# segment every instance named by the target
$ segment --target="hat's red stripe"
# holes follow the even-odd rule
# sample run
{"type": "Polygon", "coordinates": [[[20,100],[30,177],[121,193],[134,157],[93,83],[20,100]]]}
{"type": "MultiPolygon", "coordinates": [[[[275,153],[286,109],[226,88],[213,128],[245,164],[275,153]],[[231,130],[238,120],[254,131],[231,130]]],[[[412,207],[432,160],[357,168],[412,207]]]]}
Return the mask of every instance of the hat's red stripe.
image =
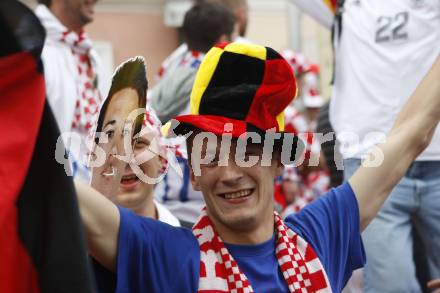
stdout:
{"type": "Polygon", "coordinates": [[[220,135],[224,133],[230,133],[233,137],[237,138],[244,133],[246,133],[246,124],[244,121],[232,119],[223,116],[207,115],[184,115],[184,116],[175,117],[179,122],[188,123],[201,130],[206,132],[210,132],[217,135],[220,135]],[[229,123],[232,125],[232,130],[228,132],[228,127],[225,125],[229,123]]]}
{"type": "Polygon", "coordinates": [[[275,117],[284,110],[294,98],[296,91],[296,83],[291,68],[284,59],[266,60],[265,74],[261,85],[255,95],[250,109],[246,118],[246,122],[250,123],[265,131],[276,127],[276,131],[280,131],[275,117]]]}

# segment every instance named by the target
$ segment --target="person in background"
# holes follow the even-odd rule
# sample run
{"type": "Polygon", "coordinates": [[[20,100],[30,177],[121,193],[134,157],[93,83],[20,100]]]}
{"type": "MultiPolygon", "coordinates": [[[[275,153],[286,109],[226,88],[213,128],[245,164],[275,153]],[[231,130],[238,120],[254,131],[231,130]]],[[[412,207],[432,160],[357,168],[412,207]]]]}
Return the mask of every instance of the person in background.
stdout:
{"type": "Polygon", "coordinates": [[[233,31],[235,23],[235,19],[232,13],[222,5],[215,3],[202,3],[193,6],[185,15],[184,21],[182,29],[185,42],[188,46],[188,50],[176,64],[176,66],[166,71],[160,81],[153,87],[148,96],[152,106],[162,123],[165,123],[179,114],[185,114],[189,112],[189,98],[190,94],[197,70],[206,52],[217,43],[231,41],[233,31]]]}
{"type": "Polygon", "coordinates": [[[321,107],[325,104],[324,98],[319,94],[318,88],[318,84],[319,68],[316,64],[312,64],[309,69],[305,72],[299,75],[299,87],[300,89],[298,93],[302,100],[304,107],[304,114],[309,126],[309,129],[314,132],[316,131],[317,123],[317,117],[321,107]]]}
{"type": "Polygon", "coordinates": [[[247,0],[196,0],[196,2],[201,3],[205,2],[206,3],[216,3],[224,6],[231,11],[234,15],[236,20],[236,24],[234,32],[234,42],[248,43],[250,42],[246,37],[247,30],[249,19],[249,9],[247,0]]]}
{"type": "Polygon", "coordinates": [[[168,149],[174,147],[167,143],[167,140],[163,136],[161,130],[161,124],[153,109],[147,104],[146,112],[142,130],[138,139],[134,147],[134,152],[135,160],[140,162],[138,171],[133,171],[131,167],[127,165],[121,179],[120,187],[114,201],[118,205],[131,209],[137,214],[155,219],[173,226],[180,226],[179,220],[163,205],[154,199],[154,191],[156,184],[152,182],[160,180],[153,180],[150,182],[144,182],[143,177],[139,178],[137,174],[140,170],[146,177],[156,179],[164,172],[169,171],[168,161],[173,158],[168,158],[168,149]]]}
{"type": "MultiPolygon", "coordinates": [[[[202,60],[208,50],[217,43],[231,40],[235,22],[233,14],[227,8],[217,3],[205,3],[196,4],[186,13],[183,26],[183,32],[189,51],[184,55],[175,68],[169,69],[158,83],[149,93],[149,99],[160,119],[164,123],[177,115],[189,113],[189,105],[190,95],[197,71],[202,60]]],[[[183,171],[181,176],[173,169],[169,170],[162,181],[158,183],[155,192],[156,199],[168,207],[181,221],[185,226],[192,226],[199,215],[204,203],[201,193],[194,190],[189,181],[189,172],[186,154],[186,145],[177,139],[169,139],[174,140],[173,145],[178,145],[176,155],[178,161],[183,171]]]]}
{"type": "Polygon", "coordinates": [[[330,123],[329,114],[330,100],[321,107],[317,119],[316,132],[322,134],[322,136],[327,138],[321,140],[321,154],[325,160],[325,164],[327,168],[330,175],[330,187],[335,187],[341,185],[344,180],[343,161],[341,153],[339,150],[340,145],[336,138],[335,131],[330,123]],[[332,135],[330,139],[327,139],[328,135],[332,135]]]}
{"type": "MultiPolygon", "coordinates": [[[[161,174],[169,169],[167,163],[173,159],[167,156],[168,152],[168,146],[161,133],[161,124],[154,112],[146,103],[146,94],[148,86],[144,61],[141,56],[127,60],[115,70],[109,94],[102,104],[95,127],[95,143],[91,157],[91,163],[98,162],[98,153],[105,154],[102,164],[98,163],[91,168],[91,186],[100,189],[101,193],[115,204],[128,209],[143,217],[148,217],[175,226],[180,226],[178,219],[170,213],[168,209],[154,199],[153,193],[156,182],[160,180],[161,174]],[[145,109],[145,115],[133,115],[137,109],[145,109]],[[131,125],[135,120],[136,122],[133,132],[127,131],[127,125],[131,125]],[[118,156],[129,156],[128,165],[125,160],[120,160],[118,156]],[[134,149],[126,150],[127,145],[134,149]],[[132,137],[127,136],[132,132],[132,137]]],[[[92,258],[98,292],[114,292],[116,284],[114,274],[107,270],[92,258]]]]}
{"type": "Polygon", "coordinates": [[[330,102],[328,100],[320,109],[317,119],[317,125],[316,132],[322,134],[323,137],[328,137],[328,135],[332,135],[331,139],[321,139],[321,153],[325,159],[327,168],[329,172],[330,176],[330,187],[336,187],[342,184],[344,178],[343,173],[343,160],[339,150],[339,143],[336,138],[336,136],[330,122],[329,117],[329,106],[330,102]]]}
{"type": "Polygon", "coordinates": [[[92,172],[91,187],[100,186],[101,192],[116,204],[132,210],[139,215],[163,221],[175,226],[179,226],[178,220],[162,205],[154,201],[153,192],[155,184],[160,178],[161,173],[168,169],[167,144],[161,133],[161,124],[154,111],[146,102],[146,94],[148,86],[144,60],[141,56],[124,61],[115,71],[108,97],[103,102],[95,125],[94,146],[91,157],[92,172]],[[126,137],[128,132],[127,124],[132,122],[136,122],[132,138],[126,137]],[[145,109],[145,113],[141,115],[135,115],[137,109],[145,109]],[[121,156],[133,159],[122,160],[117,158],[121,156]],[[104,160],[100,163],[100,154],[104,160]],[[129,145],[133,150],[126,150],[129,145]],[[115,182],[116,186],[111,185],[115,182]],[[121,163],[125,166],[123,169],[121,163]]]}
{"type": "Polygon", "coordinates": [[[281,181],[276,181],[276,190],[282,191],[289,187],[292,187],[294,180],[289,180],[293,174],[298,177],[299,181],[295,200],[285,207],[283,214],[289,214],[298,211],[327,191],[329,183],[329,175],[324,161],[321,155],[321,148],[319,138],[315,135],[317,120],[317,114],[324,101],[319,92],[318,88],[319,66],[308,59],[304,54],[287,49],[280,53],[286,60],[291,67],[298,82],[298,101],[293,103],[286,108],[285,113],[285,118],[286,130],[295,133],[303,140],[305,147],[305,152],[301,163],[295,168],[290,166],[285,169],[281,181]],[[284,189],[277,185],[285,185],[284,189]]]}
{"type": "MultiPolygon", "coordinates": [[[[249,43],[250,41],[247,39],[245,37],[247,31],[248,19],[248,5],[247,0],[193,0],[194,4],[207,3],[212,3],[221,5],[228,9],[234,16],[236,21],[232,35],[232,39],[237,42],[249,43]]],[[[178,66],[183,58],[188,53],[189,49],[187,43],[184,42],[167,57],[163,62],[156,77],[156,81],[160,81],[165,74],[167,72],[178,66]]]]}
{"type": "MultiPolygon", "coordinates": [[[[392,0],[388,1],[374,0],[353,0],[339,1],[317,0],[290,0],[330,29],[329,24],[333,23],[333,42],[335,55],[334,82],[329,113],[331,123],[336,132],[344,162],[344,176],[347,181],[360,166],[362,160],[373,146],[384,139],[399,112],[423,77],[435,61],[440,51],[440,4],[438,0],[392,0]]],[[[368,261],[363,274],[365,292],[421,292],[426,278],[417,278],[420,272],[427,271],[430,279],[440,277],[440,166],[440,127],[434,135],[431,145],[419,156],[394,190],[377,217],[363,234],[368,261]],[[414,260],[413,246],[418,251],[425,250],[428,269],[416,269],[416,265],[420,260],[414,260]],[[412,232],[416,230],[421,239],[421,243],[413,238],[412,232]]]]}
{"type": "Polygon", "coordinates": [[[275,209],[278,212],[282,215],[284,210],[301,196],[301,191],[300,189],[301,181],[298,175],[295,167],[291,166],[285,166],[282,176],[276,180],[274,193],[275,209]]]}
{"type": "MultiPolygon", "coordinates": [[[[145,180],[146,176],[150,179],[159,177],[161,173],[167,171],[167,147],[166,142],[162,136],[160,130],[161,123],[152,109],[147,107],[145,115],[145,119],[140,133],[133,150],[134,158],[138,165],[138,169],[134,171],[132,167],[127,164],[121,175],[120,183],[116,193],[107,197],[115,204],[128,209],[140,216],[150,218],[176,227],[180,227],[180,222],[166,207],[154,199],[154,194],[155,180],[151,181],[145,180]]],[[[92,259],[96,282],[99,293],[111,292],[115,292],[116,285],[113,273],[101,265],[94,259],[92,259]]]]}
{"type": "Polygon", "coordinates": [[[292,166],[286,166],[281,178],[275,184],[275,202],[283,202],[276,199],[283,197],[284,199],[284,207],[281,211],[281,216],[284,218],[292,214],[297,213],[302,209],[320,197],[328,191],[328,176],[323,176],[317,171],[308,173],[308,177],[304,177],[303,173],[299,173],[298,169],[292,166]]]}
{"type": "MultiPolygon", "coordinates": [[[[160,176],[162,172],[168,171],[166,164],[168,163],[167,154],[167,146],[165,141],[160,132],[160,122],[151,108],[147,105],[143,127],[134,146],[134,160],[138,163],[138,168],[134,170],[131,166],[127,164],[121,175],[120,183],[115,195],[108,197],[111,201],[119,206],[129,209],[140,216],[151,218],[176,227],[180,227],[180,222],[166,207],[154,199],[154,190],[156,178],[160,176]]],[[[98,292],[100,293],[109,292],[115,292],[116,284],[115,275],[92,258],[98,292]]]]}
{"type": "Polygon", "coordinates": [[[84,31],[84,27],[94,20],[94,10],[97,0],[39,0],[39,5],[35,8],[35,13],[43,25],[46,31],[46,38],[42,56],[46,86],[46,92],[47,98],[56,118],[61,133],[72,132],[80,135],[81,145],[78,152],[72,151],[71,155],[74,159],[73,172],[76,177],[81,178],[85,181],[89,181],[90,173],[87,166],[88,150],[84,142],[91,133],[94,122],[94,117],[98,111],[103,97],[106,93],[106,83],[98,77],[104,75],[100,71],[100,60],[89,37],[84,31]]]}

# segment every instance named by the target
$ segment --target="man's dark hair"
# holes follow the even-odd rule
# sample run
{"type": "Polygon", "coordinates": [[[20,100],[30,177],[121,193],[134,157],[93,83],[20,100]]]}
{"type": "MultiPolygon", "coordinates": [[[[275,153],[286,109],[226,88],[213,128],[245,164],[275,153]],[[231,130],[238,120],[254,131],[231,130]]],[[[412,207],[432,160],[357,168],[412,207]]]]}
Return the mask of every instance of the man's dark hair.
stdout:
{"type": "Polygon", "coordinates": [[[47,7],[51,7],[50,6],[52,2],[51,0],[38,0],[39,5],[40,4],[43,4],[47,6],[47,7]]]}
{"type": "Polygon", "coordinates": [[[237,9],[242,6],[247,6],[247,0],[196,0],[196,3],[216,3],[224,6],[229,9],[232,13],[235,13],[236,9],[237,9]]]}
{"type": "MultiPolygon", "coordinates": [[[[146,94],[148,86],[144,60],[142,57],[136,57],[128,60],[123,63],[116,69],[112,79],[111,87],[107,98],[101,108],[97,124],[96,132],[102,131],[103,124],[106,110],[114,94],[125,88],[131,88],[136,90],[139,100],[138,102],[139,108],[145,108],[146,104],[146,94]]],[[[143,115],[137,117],[135,133],[139,132],[143,119],[143,115]]]]}
{"type": "Polygon", "coordinates": [[[182,29],[184,38],[190,50],[205,52],[209,51],[209,49],[217,43],[222,35],[226,35],[230,38],[234,29],[235,17],[232,12],[222,5],[214,3],[198,3],[193,6],[185,15],[182,29]]]}

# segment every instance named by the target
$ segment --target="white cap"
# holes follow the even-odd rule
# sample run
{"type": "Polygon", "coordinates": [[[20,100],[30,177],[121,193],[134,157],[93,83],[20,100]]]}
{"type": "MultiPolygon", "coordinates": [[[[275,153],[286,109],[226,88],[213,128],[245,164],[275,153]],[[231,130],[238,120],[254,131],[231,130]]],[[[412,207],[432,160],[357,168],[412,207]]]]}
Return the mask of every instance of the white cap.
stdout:
{"type": "Polygon", "coordinates": [[[318,81],[317,76],[315,73],[311,72],[304,74],[304,82],[302,90],[303,91],[302,96],[305,107],[310,108],[318,108],[322,107],[325,103],[324,99],[322,97],[319,93],[317,89],[317,85],[318,81]]]}

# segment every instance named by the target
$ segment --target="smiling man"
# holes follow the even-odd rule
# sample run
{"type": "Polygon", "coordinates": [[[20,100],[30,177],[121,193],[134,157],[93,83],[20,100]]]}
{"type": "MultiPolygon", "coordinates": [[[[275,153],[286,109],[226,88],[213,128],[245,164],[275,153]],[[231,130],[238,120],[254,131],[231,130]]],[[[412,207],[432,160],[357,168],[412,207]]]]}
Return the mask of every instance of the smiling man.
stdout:
{"type": "Polygon", "coordinates": [[[177,228],[152,220],[142,218],[109,202],[95,190],[81,184],[77,186],[82,218],[86,228],[90,252],[100,263],[117,274],[117,292],[340,292],[354,269],[363,266],[365,259],[360,233],[375,216],[393,187],[404,174],[410,164],[428,144],[440,117],[440,58],[421,84],[399,116],[385,143],[377,148],[348,182],[334,189],[299,212],[283,220],[274,212],[273,187],[275,177],[281,174],[287,151],[289,156],[295,153],[297,140],[283,131],[283,111],[296,95],[296,83],[289,65],[275,50],[263,46],[232,43],[215,47],[209,51],[199,69],[191,96],[191,115],[177,117],[178,125],[173,131],[180,134],[189,133],[188,145],[192,172],[190,176],[194,188],[202,191],[206,202],[206,207],[192,230],[177,228]],[[366,166],[379,154],[383,154],[383,162],[374,168],[366,166]]]}

